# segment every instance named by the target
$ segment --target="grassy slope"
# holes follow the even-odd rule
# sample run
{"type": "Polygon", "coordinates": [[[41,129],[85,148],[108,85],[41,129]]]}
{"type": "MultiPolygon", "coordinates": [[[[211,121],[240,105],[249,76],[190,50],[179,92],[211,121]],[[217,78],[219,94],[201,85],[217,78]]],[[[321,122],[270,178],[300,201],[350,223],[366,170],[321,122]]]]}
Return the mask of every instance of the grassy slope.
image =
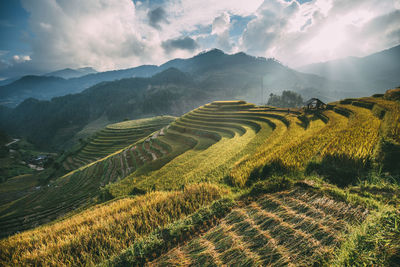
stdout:
{"type": "Polygon", "coordinates": [[[1,250],[0,255],[0,265],[8,265],[15,261],[22,265],[50,265],[59,266],[67,264],[76,266],[97,263],[126,248],[134,242],[136,238],[170,222],[189,214],[201,207],[229,193],[227,189],[223,189],[211,184],[200,184],[187,187],[184,191],[168,192],[153,192],[137,198],[124,198],[93,207],[88,210],[61,221],[16,235],[8,239],[0,241],[1,250]]]}
{"type": "MultiPolygon", "coordinates": [[[[148,161],[126,178],[107,187],[115,195],[125,195],[139,189],[175,189],[205,180],[215,183],[231,182],[232,188],[241,194],[248,192],[250,184],[259,179],[267,179],[267,183],[280,180],[272,173],[295,172],[297,178],[303,176],[300,172],[309,170],[312,165],[315,172],[329,168],[329,173],[321,173],[331,182],[336,183],[340,181],[328,177],[332,173],[338,177],[342,174],[338,168],[345,170],[360,166],[367,169],[380,162],[379,154],[388,154],[380,144],[382,139],[388,138],[397,145],[396,135],[398,127],[398,104],[379,98],[357,100],[377,103],[369,107],[350,101],[335,103],[321,114],[309,115],[301,118],[295,113],[288,114],[282,110],[261,109],[239,102],[214,103],[195,110],[174,123],[159,139],[169,147],[169,153],[154,161],[148,161]],[[377,107],[386,111],[382,114],[378,112],[377,107]]],[[[378,184],[374,187],[367,182],[363,188],[351,186],[343,190],[314,178],[311,186],[294,187],[294,191],[278,185],[276,190],[268,191],[254,185],[252,193],[260,191],[262,196],[239,201],[232,212],[215,227],[199,238],[191,238],[199,234],[196,229],[208,229],[218,221],[215,209],[194,214],[185,221],[179,221],[167,227],[168,231],[159,230],[132,243],[130,247],[107,263],[112,265],[142,263],[157,258],[162,250],[166,252],[180,243],[181,245],[152,263],[155,264],[180,261],[187,266],[190,262],[224,264],[240,263],[244,265],[298,263],[308,263],[312,261],[327,264],[375,264],[388,265],[395,259],[400,247],[396,243],[399,232],[395,210],[398,204],[395,196],[399,189],[395,184],[390,187],[378,184]],[[186,244],[182,243],[186,239],[192,240],[186,244]],[[171,241],[167,236],[175,236],[171,241]]],[[[81,263],[96,262],[89,257],[97,253],[97,244],[88,250],[88,255],[81,263]]],[[[125,163],[116,161],[114,170],[122,169],[125,163]]],[[[144,143],[138,151],[144,153],[148,144],[144,143]]],[[[356,177],[361,178],[367,173],[356,173],[356,177]]],[[[23,237],[20,242],[26,242],[28,237],[23,237]]],[[[5,256],[5,262],[9,261],[11,256],[5,256]]],[[[23,257],[20,251],[15,257],[23,257]]],[[[58,264],[66,264],[63,258],[58,264]]],[[[114,249],[109,255],[117,253],[114,249]]],[[[88,171],[87,167],[80,172],[88,171]]]]}

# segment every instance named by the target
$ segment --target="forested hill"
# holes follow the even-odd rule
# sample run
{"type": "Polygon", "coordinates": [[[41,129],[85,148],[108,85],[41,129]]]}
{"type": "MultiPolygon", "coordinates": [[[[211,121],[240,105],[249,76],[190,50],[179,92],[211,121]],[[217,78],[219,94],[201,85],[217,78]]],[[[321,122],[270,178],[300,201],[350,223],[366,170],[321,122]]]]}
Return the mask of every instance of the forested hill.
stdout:
{"type": "Polygon", "coordinates": [[[118,121],[128,118],[138,118],[151,115],[180,114],[192,108],[201,102],[207,101],[207,95],[195,89],[193,80],[187,75],[175,69],[170,69],[165,73],[149,78],[138,78],[124,79],[113,82],[105,82],[97,85],[79,94],[69,95],[55,98],[50,101],[41,101],[31,98],[26,100],[14,109],[4,108],[0,110],[1,118],[0,127],[11,133],[25,136],[37,144],[54,148],[60,147],[86,125],[102,116],[106,117],[111,121],[118,121]]]}
{"type": "Polygon", "coordinates": [[[14,109],[0,108],[0,127],[11,133],[26,137],[37,144],[57,149],[66,145],[71,138],[88,124],[100,118],[104,118],[108,122],[116,122],[126,118],[134,119],[156,115],[162,115],[166,114],[178,116],[196,107],[215,100],[228,99],[242,99],[252,102],[260,103],[267,100],[267,96],[274,90],[292,89],[302,94],[304,98],[317,97],[328,101],[341,97],[352,96],[353,92],[341,92],[334,90],[342,86],[314,75],[299,73],[287,67],[272,59],[258,58],[239,53],[232,55],[228,55],[219,50],[214,50],[198,55],[190,59],[170,61],[158,68],[163,69],[174,65],[182,69],[169,68],[149,78],[132,78],[100,83],[82,92],[77,94],[54,98],[50,101],[40,101],[32,98],[26,100],[14,109]]]}
{"type": "MultiPolygon", "coordinates": [[[[235,86],[238,80],[242,89],[255,85],[260,88],[262,78],[266,89],[294,89],[311,93],[320,90],[325,90],[334,91],[346,87],[339,83],[333,83],[324,78],[313,75],[300,74],[290,69],[271,59],[253,57],[241,52],[233,55],[225,54],[222,50],[215,49],[210,51],[201,53],[191,58],[185,59],[175,59],[167,62],[159,66],[153,65],[144,65],[133,68],[95,73],[89,74],[81,77],[65,79],[67,76],[52,77],[51,73],[45,76],[25,76],[4,86],[0,86],[0,104],[5,106],[14,107],[24,100],[32,97],[41,100],[49,100],[54,97],[81,92],[89,87],[104,81],[114,81],[120,79],[138,77],[149,77],[173,67],[196,76],[196,80],[201,80],[208,79],[210,75],[215,79],[219,79],[219,83],[229,83],[235,86]],[[243,79],[246,83],[239,82],[243,79]]],[[[320,95],[325,97],[336,96],[339,92],[332,92],[329,94],[324,93],[320,95]]],[[[351,96],[348,91],[347,97],[358,96],[353,91],[351,96]]],[[[365,95],[364,91],[358,95],[365,95]]],[[[58,76],[56,71],[53,75],[58,76]]],[[[252,99],[245,98],[251,102],[252,99]]],[[[346,92],[340,92],[342,95],[346,92]]]]}

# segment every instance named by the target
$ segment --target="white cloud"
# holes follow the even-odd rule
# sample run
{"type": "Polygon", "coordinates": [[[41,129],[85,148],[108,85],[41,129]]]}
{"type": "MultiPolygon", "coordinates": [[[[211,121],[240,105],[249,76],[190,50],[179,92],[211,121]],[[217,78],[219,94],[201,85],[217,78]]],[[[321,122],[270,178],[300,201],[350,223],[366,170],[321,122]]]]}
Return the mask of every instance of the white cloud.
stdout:
{"type": "Polygon", "coordinates": [[[266,0],[256,12],[257,18],[250,22],[241,39],[240,48],[256,55],[275,57],[292,66],[297,66],[314,62],[330,60],[347,56],[362,56],[399,44],[400,40],[400,20],[399,13],[395,11],[397,1],[359,0],[350,1],[344,0],[315,0],[299,6],[296,1],[288,2],[281,0],[266,0]]]}
{"type": "Polygon", "coordinates": [[[212,24],[212,34],[217,34],[217,35],[222,33],[229,29],[230,21],[230,17],[228,13],[227,12],[223,12],[221,15],[215,18],[212,24]]]}
{"type": "MultiPolygon", "coordinates": [[[[23,0],[23,6],[30,14],[30,27],[34,37],[30,40],[32,48],[32,62],[37,65],[44,66],[50,69],[73,67],[92,66],[99,70],[103,70],[130,67],[142,64],[160,64],[174,56],[190,56],[201,51],[201,47],[191,50],[178,50],[173,53],[166,53],[162,46],[167,40],[181,39],[201,26],[212,24],[214,18],[223,14],[229,20],[229,13],[240,15],[248,15],[254,12],[263,0],[254,0],[244,4],[242,0],[226,1],[218,1],[206,0],[201,2],[193,0],[176,0],[168,1],[163,4],[155,6],[146,1],[135,6],[132,0],[57,0],[39,0],[34,2],[27,0],[23,0]]],[[[222,29],[218,42],[224,49],[228,49],[229,44],[229,33],[222,29]]],[[[188,36],[195,40],[197,36],[188,36]]]]}
{"type": "Polygon", "coordinates": [[[100,70],[128,67],[157,61],[157,55],[163,50],[157,45],[159,41],[154,29],[144,24],[136,15],[135,6],[131,0],[116,0],[112,1],[104,0],[88,0],[84,1],[74,0],[40,0],[33,2],[28,0],[24,0],[23,5],[30,14],[30,27],[35,36],[31,41],[33,51],[32,60],[37,64],[44,64],[50,68],[93,66],[100,70]]]}
{"type": "MultiPolygon", "coordinates": [[[[400,28],[399,13],[394,12],[400,7],[399,0],[314,0],[301,5],[297,1],[273,0],[254,0],[250,1],[234,0],[184,0],[173,0],[155,4],[150,1],[139,2],[135,5],[132,0],[39,0],[35,1],[23,0],[23,6],[30,14],[30,27],[34,37],[29,38],[32,48],[30,64],[51,69],[90,66],[103,70],[132,67],[142,64],[160,64],[174,57],[189,57],[206,48],[214,46],[229,52],[243,51],[258,56],[275,57],[287,64],[294,66],[351,55],[362,56],[399,43],[400,28]],[[243,17],[254,16],[245,29],[238,41],[237,32],[234,40],[230,35],[233,25],[231,19],[234,15],[243,17]],[[208,29],[207,31],[195,32],[200,29],[208,29]]],[[[13,61],[23,60],[19,58],[13,61]]]]}
{"type": "Polygon", "coordinates": [[[221,49],[227,52],[231,52],[233,46],[234,46],[233,42],[231,42],[230,33],[229,33],[231,25],[230,15],[226,12],[223,12],[222,14],[214,19],[212,25],[212,29],[211,34],[215,35],[217,36],[216,43],[216,47],[221,49]]]}
{"type": "Polygon", "coordinates": [[[16,63],[20,63],[24,62],[32,60],[30,59],[32,58],[28,55],[14,55],[12,58],[15,64],[16,63]]]}

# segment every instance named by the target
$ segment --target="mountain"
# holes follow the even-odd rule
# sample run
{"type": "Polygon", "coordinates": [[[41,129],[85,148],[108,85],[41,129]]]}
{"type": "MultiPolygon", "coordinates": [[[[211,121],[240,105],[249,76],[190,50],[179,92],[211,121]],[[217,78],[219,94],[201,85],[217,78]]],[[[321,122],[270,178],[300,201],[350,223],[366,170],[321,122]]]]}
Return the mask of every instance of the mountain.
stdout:
{"type": "Polygon", "coordinates": [[[84,68],[75,69],[67,68],[60,70],[59,70],[42,75],[45,76],[51,76],[63,78],[65,79],[76,78],[90,74],[95,73],[97,73],[98,72],[94,69],[90,67],[86,67],[84,68]]]}
{"type": "Polygon", "coordinates": [[[338,80],[352,83],[354,87],[361,88],[365,88],[367,93],[380,93],[389,88],[393,88],[400,85],[400,45],[388,49],[368,56],[359,58],[355,57],[350,57],[326,62],[307,65],[299,68],[300,71],[314,74],[333,80],[338,80]]]}
{"type": "MultiPolygon", "coordinates": [[[[188,59],[176,59],[159,66],[142,66],[132,69],[92,74],[67,80],[54,77],[29,77],[33,80],[47,79],[46,84],[51,80],[62,85],[76,83],[74,89],[87,87],[96,83],[101,80],[121,79],[119,80],[99,83],[79,93],[54,98],[50,101],[42,101],[31,98],[26,100],[13,109],[0,109],[0,128],[4,128],[11,133],[27,137],[35,144],[53,149],[65,148],[69,146],[77,133],[83,129],[86,125],[102,118],[109,122],[115,122],[128,118],[133,119],[158,115],[170,115],[179,116],[195,107],[215,100],[234,99],[242,99],[250,102],[261,103],[266,103],[270,93],[279,93],[283,90],[292,90],[298,92],[305,98],[317,97],[325,101],[331,101],[343,97],[353,97],[360,93],[354,90],[348,91],[341,88],[348,88],[346,83],[334,82],[316,75],[301,73],[291,69],[274,60],[250,56],[243,53],[228,55],[219,50],[212,50],[188,59]],[[126,77],[149,75],[151,73],[157,73],[151,77],[121,78],[126,77]]],[[[48,95],[55,95],[61,87],[66,92],[74,93],[70,87],[54,86],[54,91],[47,90],[48,95]]],[[[43,91],[38,82],[38,91],[43,91]]],[[[9,86],[17,84],[18,81],[9,86]]]]}
{"type": "Polygon", "coordinates": [[[3,101],[7,101],[12,102],[27,98],[32,97],[39,99],[48,99],[55,96],[62,94],[68,89],[65,79],[57,77],[46,77],[30,75],[29,76],[25,76],[9,84],[0,87],[0,97],[3,101]]]}
{"type": "Polygon", "coordinates": [[[14,78],[5,79],[0,81],[0,86],[3,86],[11,83],[21,78],[22,77],[12,77],[14,78]]]}
{"type": "MultiPolygon", "coordinates": [[[[64,70],[51,73],[44,76],[37,76],[31,75],[22,77],[17,80],[3,86],[0,86],[0,104],[12,107],[16,106],[27,98],[35,98],[41,100],[49,100],[54,97],[61,96],[74,93],[78,93],[98,83],[106,81],[111,81],[125,78],[136,77],[148,77],[153,75],[158,72],[158,67],[151,65],[144,65],[138,67],[127,69],[94,73],[88,74],[80,77],[64,79],[56,76],[66,76],[77,73],[74,71],[64,70]]],[[[94,69],[88,68],[84,68],[83,72],[89,72],[94,69]]]]}
{"type": "Polygon", "coordinates": [[[4,107],[0,111],[0,127],[18,135],[26,136],[35,143],[51,148],[68,146],[67,142],[79,131],[89,123],[105,115],[109,121],[119,121],[127,118],[136,118],[145,117],[150,114],[162,115],[167,114],[181,114],[197,105],[205,102],[210,97],[195,87],[193,79],[188,75],[176,69],[168,69],[164,73],[148,78],[138,78],[122,79],[117,81],[100,83],[78,94],[73,94],[54,98],[50,101],[45,101],[29,98],[13,109],[4,107]]]}

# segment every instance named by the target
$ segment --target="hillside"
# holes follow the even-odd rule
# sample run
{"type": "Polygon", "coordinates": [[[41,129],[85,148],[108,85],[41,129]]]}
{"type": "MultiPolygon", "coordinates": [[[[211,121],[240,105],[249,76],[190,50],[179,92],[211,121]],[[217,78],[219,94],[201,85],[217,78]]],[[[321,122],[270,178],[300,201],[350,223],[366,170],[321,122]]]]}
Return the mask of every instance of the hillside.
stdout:
{"type": "Polygon", "coordinates": [[[308,73],[312,73],[331,80],[337,80],[351,82],[353,86],[353,91],[356,88],[364,88],[365,91],[371,94],[376,93],[382,93],[382,90],[386,88],[392,88],[400,85],[400,62],[392,59],[396,58],[400,58],[400,45],[386,50],[382,51],[360,58],[352,57],[304,66],[299,68],[300,71],[308,73]]]}
{"type": "MultiPolygon", "coordinates": [[[[84,265],[101,264],[106,266],[149,265],[204,264],[225,265],[237,264],[253,266],[294,264],[299,265],[321,264],[330,265],[370,265],[391,266],[400,258],[400,232],[396,222],[400,219],[397,210],[400,204],[398,183],[400,171],[396,160],[400,155],[400,104],[394,100],[394,90],[384,95],[331,102],[325,110],[281,109],[256,105],[241,101],[216,101],[192,110],[163,128],[107,156],[64,175],[34,193],[0,207],[0,225],[5,235],[46,223],[75,210],[59,221],[0,240],[0,263],[7,265],[14,261],[23,264],[39,265],[45,262],[57,265],[84,265]]],[[[126,128],[126,122],[111,128],[126,128]]]]}
{"type": "MultiPolygon", "coordinates": [[[[139,118],[168,114],[179,116],[196,107],[215,100],[232,99],[243,99],[260,103],[266,102],[268,95],[272,92],[279,92],[283,89],[291,89],[300,93],[306,98],[311,97],[319,97],[325,100],[334,100],[339,96],[354,97],[357,92],[344,92],[336,89],[346,86],[339,83],[333,83],[323,78],[313,75],[303,74],[290,69],[271,59],[257,58],[241,53],[230,55],[226,54],[219,50],[212,50],[189,59],[179,59],[168,62],[160,67],[144,66],[136,68],[134,74],[131,70],[110,72],[110,78],[103,72],[65,81],[77,83],[81,86],[94,82],[99,77],[114,79],[120,74],[119,78],[137,76],[142,73],[145,77],[150,70],[162,71],[149,78],[129,78],[111,82],[103,82],[89,88],[81,93],[54,98],[50,101],[40,101],[29,98],[15,108],[0,111],[0,127],[15,135],[21,135],[30,139],[38,145],[53,149],[63,149],[70,145],[76,134],[86,125],[104,116],[109,122],[119,121],[126,118],[139,118]],[[47,128],[47,132],[43,133],[42,128],[47,128]],[[22,129],[22,125],[30,125],[22,129]]],[[[8,85],[9,89],[15,90],[15,83],[8,85]]],[[[41,79],[62,79],[51,77],[40,77],[41,79]]],[[[77,92],[78,86],[68,93],[77,92]]]]}

